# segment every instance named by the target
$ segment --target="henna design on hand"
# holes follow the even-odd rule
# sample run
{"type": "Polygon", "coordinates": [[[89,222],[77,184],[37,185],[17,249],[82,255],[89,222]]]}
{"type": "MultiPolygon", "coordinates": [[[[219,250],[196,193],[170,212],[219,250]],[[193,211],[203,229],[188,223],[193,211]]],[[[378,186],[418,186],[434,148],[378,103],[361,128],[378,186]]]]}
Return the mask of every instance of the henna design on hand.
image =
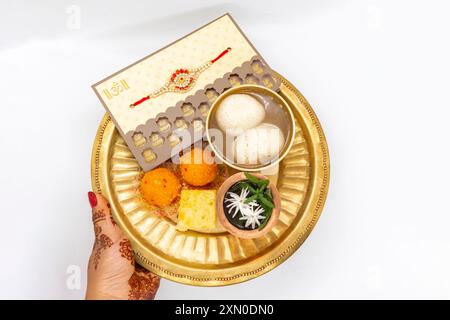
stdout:
{"type": "Polygon", "coordinates": [[[102,221],[106,219],[106,215],[103,209],[94,209],[93,212],[92,216],[92,220],[94,224],[94,226],[100,221],[102,221]]]}
{"type": "Polygon", "coordinates": [[[92,195],[89,196],[91,207],[93,207],[92,216],[95,238],[93,251],[89,263],[89,276],[88,289],[86,293],[86,299],[99,299],[110,298],[125,299],[123,298],[144,300],[145,299],[154,299],[159,286],[160,278],[135,263],[134,255],[130,241],[123,235],[120,229],[116,224],[110,212],[111,207],[101,195],[96,195],[98,202],[91,201],[92,195]],[[113,291],[118,287],[123,288],[119,291],[113,291]]]}
{"type": "Polygon", "coordinates": [[[101,233],[103,228],[99,227],[101,226],[95,225],[94,229],[96,237],[96,238],[94,246],[94,258],[93,262],[95,271],[97,269],[100,259],[101,253],[107,248],[111,247],[113,244],[112,240],[106,235],[101,233]]]}
{"type": "Polygon", "coordinates": [[[119,244],[120,248],[119,250],[122,257],[126,259],[134,266],[134,260],[133,253],[130,241],[127,239],[122,239],[119,244]]]}
{"type": "MultiPolygon", "coordinates": [[[[95,239],[97,239],[100,235],[102,231],[101,227],[96,225],[94,225],[94,231],[95,239]]],[[[95,246],[95,241],[94,244],[95,246]]]]}
{"type": "Polygon", "coordinates": [[[145,269],[139,265],[136,264],[135,271],[128,281],[130,287],[130,291],[128,295],[128,300],[150,300],[154,299],[159,286],[160,278],[149,271],[145,269]]]}
{"type": "Polygon", "coordinates": [[[105,249],[111,247],[113,243],[111,239],[106,235],[102,233],[102,228],[97,224],[101,221],[106,220],[106,212],[102,209],[93,209],[92,219],[94,226],[95,241],[94,246],[94,260],[93,258],[94,266],[95,271],[98,266],[101,254],[105,249]]]}
{"type": "MultiPolygon", "coordinates": [[[[112,215],[112,214],[109,215],[111,223],[115,226],[117,226],[117,224],[114,219],[112,215]]],[[[109,209],[111,209],[111,207],[109,203],[107,203],[108,210],[109,209]]]]}

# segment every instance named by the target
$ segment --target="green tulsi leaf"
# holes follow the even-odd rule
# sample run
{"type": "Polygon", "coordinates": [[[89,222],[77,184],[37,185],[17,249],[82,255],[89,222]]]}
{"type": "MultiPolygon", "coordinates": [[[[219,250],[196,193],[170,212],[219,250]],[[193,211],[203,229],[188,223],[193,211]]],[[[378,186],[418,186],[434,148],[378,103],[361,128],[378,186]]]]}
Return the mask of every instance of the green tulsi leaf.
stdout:
{"type": "Polygon", "coordinates": [[[263,205],[268,207],[270,208],[274,208],[274,206],[273,202],[267,199],[266,198],[263,194],[258,194],[258,199],[263,205]]]}
{"type": "Polygon", "coordinates": [[[252,183],[258,186],[260,186],[261,179],[257,178],[257,177],[249,173],[245,172],[245,175],[248,180],[252,183]]]}
{"type": "Polygon", "coordinates": [[[257,199],[258,198],[258,194],[255,194],[249,197],[243,202],[248,203],[249,203],[257,199]]]}
{"type": "Polygon", "coordinates": [[[261,182],[258,189],[258,192],[264,192],[266,189],[269,183],[269,180],[265,179],[266,180],[261,180],[261,182]]]}
{"type": "Polygon", "coordinates": [[[252,187],[249,183],[246,183],[246,186],[252,194],[254,194],[258,193],[258,191],[252,187]]]}
{"type": "Polygon", "coordinates": [[[264,194],[268,200],[270,200],[273,204],[273,199],[271,189],[270,188],[266,189],[266,190],[264,194]]]}
{"type": "Polygon", "coordinates": [[[261,223],[258,229],[261,230],[265,227],[270,219],[272,213],[272,209],[264,206],[263,207],[265,210],[265,218],[261,223]]]}

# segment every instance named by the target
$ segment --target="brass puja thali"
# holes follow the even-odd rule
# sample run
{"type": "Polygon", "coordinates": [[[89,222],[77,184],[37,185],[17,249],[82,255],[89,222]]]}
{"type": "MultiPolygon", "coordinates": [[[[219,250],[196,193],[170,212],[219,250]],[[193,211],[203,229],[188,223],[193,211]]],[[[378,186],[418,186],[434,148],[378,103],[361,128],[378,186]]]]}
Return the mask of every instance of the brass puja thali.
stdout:
{"type": "Polygon", "coordinates": [[[282,76],[275,74],[280,81],[279,95],[287,102],[294,116],[295,122],[294,140],[291,148],[279,165],[278,173],[270,176],[270,180],[278,189],[281,200],[281,208],[277,222],[269,232],[263,236],[251,239],[239,238],[219,229],[210,232],[188,231],[178,231],[174,219],[150,210],[139,194],[139,186],[143,171],[125,142],[118,132],[109,115],[105,115],[100,124],[93,146],[91,169],[93,190],[102,194],[109,200],[114,218],[131,242],[138,263],[161,277],[181,283],[200,286],[218,286],[235,284],[255,278],[271,270],[282,263],[300,247],[314,227],[321,213],[326,199],[329,182],[329,158],[326,140],[319,121],[310,105],[298,90],[282,76]]]}

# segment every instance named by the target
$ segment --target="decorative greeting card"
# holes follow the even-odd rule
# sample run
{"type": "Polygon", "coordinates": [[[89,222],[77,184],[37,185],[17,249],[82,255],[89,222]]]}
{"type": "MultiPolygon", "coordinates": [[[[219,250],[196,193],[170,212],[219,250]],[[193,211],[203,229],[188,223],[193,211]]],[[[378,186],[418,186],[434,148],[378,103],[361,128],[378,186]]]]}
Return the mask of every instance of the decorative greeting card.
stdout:
{"type": "Polygon", "coordinates": [[[202,139],[205,122],[210,106],[221,93],[232,87],[246,83],[263,85],[274,90],[278,90],[279,82],[263,59],[241,31],[229,14],[226,14],[173,43],[93,85],[93,89],[112,118],[117,128],[144,171],[148,171],[169,159],[179,151],[202,139]]]}

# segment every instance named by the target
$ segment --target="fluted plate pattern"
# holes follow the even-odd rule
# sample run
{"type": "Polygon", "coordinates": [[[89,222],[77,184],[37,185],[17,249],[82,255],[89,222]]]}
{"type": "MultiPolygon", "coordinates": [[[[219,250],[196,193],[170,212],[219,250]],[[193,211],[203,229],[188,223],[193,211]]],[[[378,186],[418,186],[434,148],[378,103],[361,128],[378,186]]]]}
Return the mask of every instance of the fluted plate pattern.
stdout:
{"type": "Polygon", "coordinates": [[[286,259],[301,243],[313,227],[322,208],[328,185],[328,155],[326,143],[319,124],[308,103],[292,85],[280,76],[282,81],[281,92],[292,108],[296,119],[296,128],[294,144],[289,153],[280,164],[279,170],[278,187],[282,201],[282,208],[278,224],[265,236],[255,239],[239,239],[225,232],[209,233],[202,233],[194,231],[182,232],[177,230],[174,221],[150,210],[140,196],[138,190],[139,182],[142,172],[137,162],[114,126],[109,116],[105,116],[99,128],[94,145],[92,164],[92,177],[94,190],[101,192],[110,200],[115,219],[132,241],[136,258],[140,264],[165,278],[188,284],[207,286],[232,284],[253,278],[271,269],[286,259]],[[315,193],[319,192],[312,187],[320,182],[325,183],[318,206],[311,206],[309,214],[307,214],[315,193]],[[318,153],[326,156],[316,162],[318,153]],[[311,121],[311,115],[318,126],[311,121]],[[313,130],[319,130],[320,135],[313,130]]]}

